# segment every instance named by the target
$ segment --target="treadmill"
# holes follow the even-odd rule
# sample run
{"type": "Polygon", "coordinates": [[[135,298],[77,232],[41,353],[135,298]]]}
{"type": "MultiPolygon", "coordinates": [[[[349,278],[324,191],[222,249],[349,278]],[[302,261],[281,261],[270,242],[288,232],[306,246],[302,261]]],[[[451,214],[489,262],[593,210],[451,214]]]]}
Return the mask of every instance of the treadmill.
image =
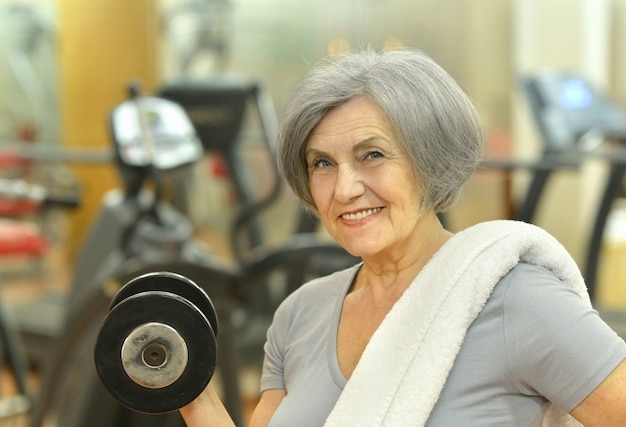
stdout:
{"type": "Polygon", "coordinates": [[[532,222],[540,199],[546,184],[553,172],[560,169],[575,168],[588,158],[599,158],[609,166],[609,173],[605,182],[600,202],[596,209],[595,218],[589,238],[583,273],[592,302],[596,296],[596,279],[602,239],[605,226],[613,201],[624,193],[623,180],[626,169],[626,110],[614,102],[580,73],[572,70],[547,70],[527,75],[521,77],[521,87],[529,103],[532,114],[542,138],[543,150],[540,159],[532,169],[532,178],[524,200],[517,214],[517,219],[527,222],[532,222]],[[600,140],[601,144],[589,143],[600,140]]]}

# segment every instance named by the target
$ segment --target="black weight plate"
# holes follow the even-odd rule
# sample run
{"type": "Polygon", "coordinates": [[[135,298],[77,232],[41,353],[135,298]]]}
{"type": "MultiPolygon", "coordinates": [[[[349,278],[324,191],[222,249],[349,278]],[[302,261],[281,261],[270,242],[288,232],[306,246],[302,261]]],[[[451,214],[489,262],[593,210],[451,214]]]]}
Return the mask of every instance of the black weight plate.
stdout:
{"type": "Polygon", "coordinates": [[[188,300],[193,304],[205,315],[213,329],[215,336],[218,334],[218,321],[215,308],[210,298],[202,288],[186,277],[176,273],[170,272],[150,272],[137,277],[131,280],[118,291],[111,302],[110,310],[123,300],[131,296],[142,292],[151,291],[164,291],[179,295],[188,300]]]}
{"type": "Polygon", "coordinates": [[[97,372],[103,385],[118,402],[135,411],[154,414],[171,412],[180,408],[194,400],[207,386],[215,370],[216,358],[216,340],[211,327],[203,314],[186,299],[171,293],[159,291],[147,291],[127,298],[117,304],[107,315],[103,321],[94,347],[94,358],[97,372]],[[188,350],[188,361],[185,369],[179,378],[169,386],[157,389],[143,387],[134,382],[126,373],[122,365],[121,350],[125,339],[136,327],[151,322],[157,322],[169,325],[185,340],[188,350]]]}

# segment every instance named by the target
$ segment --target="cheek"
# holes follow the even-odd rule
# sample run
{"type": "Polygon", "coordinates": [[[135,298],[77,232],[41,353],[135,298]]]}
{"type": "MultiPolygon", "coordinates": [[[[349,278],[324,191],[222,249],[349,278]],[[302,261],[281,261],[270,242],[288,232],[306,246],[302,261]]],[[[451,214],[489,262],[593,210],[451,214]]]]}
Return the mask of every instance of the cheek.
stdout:
{"type": "Polygon", "coordinates": [[[423,198],[423,192],[419,183],[413,174],[405,173],[401,173],[392,177],[388,177],[387,181],[380,180],[380,188],[386,189],[388,197],[404,206],[403,209],[419,211],[423,198]]]}
{"type": "Polygon", "coordinates": [[[328,188],[322,182],[319,178],[309,178],[309,190],[314,203],[320,212],[322,208],[327,203],[328,193],[328,188]]]}

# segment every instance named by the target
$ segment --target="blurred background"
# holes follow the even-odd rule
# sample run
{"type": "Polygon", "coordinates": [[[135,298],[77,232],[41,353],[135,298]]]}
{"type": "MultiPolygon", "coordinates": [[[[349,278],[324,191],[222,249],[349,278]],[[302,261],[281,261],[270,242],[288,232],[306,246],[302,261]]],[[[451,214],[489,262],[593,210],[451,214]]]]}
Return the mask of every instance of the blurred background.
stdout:
{"type": "MultiPolygon", "coordinates": [[[[474,101],[485,124],[488,162],[472,179],[458,205],[445,214],[446,225],[454,232],[486,219],[518,218],[541,161],[550,158],[550,180],[540,189],[541,196],[529,219],[552,233],[565,245],[583,270],[589,272],[591,234],[598,225],[598,206],[607,195],[607,179],[616,176],[595,242],[594,303],[618,312],[626,309],[626,202],[621,168],[626,160],[620,149],[626,133],[582,135],[596,147],[610,146],[609,155],[579,156],[572,164],[546,155],[546,139],[523,84],[525,76],[556,71],[581,77],[619,113],[626,105],[626,0],[88,0],[0,0],[0,177],[80,193],[78,206],[7,212],[5,216],[23,225],[36,226],[46,248],[6,251],[0,257],[0,276],[5,299],[13,305],[45,292],[67,290],[91,227],[101,210],[104,195],[122,184],[113,158],[109,114],[114,107],[128,97],[127,83],[136,80],[145,94],[157,94],[171,83],[212,81],[226,75],[253,80],[271,103],[277,118],[291,88],[314,63],[327,55],[366,46],[382,49],[412,47],[424,50],[455,77],[474,101]]],[[[232,185],[233,171],[224,166],[224,158],[208,153],[184,180],[185,211],[194,226],[194,235],[225,259],[233,259],[228,237],[234,216],[245,201],[232,185]]],[[[299,210],[285,189],[262,218],[272,243],[277,244],[292,234],[290,223],[299,221],[299,210]]],[[[273,184],[270,154],[256,143],[261,125],[246,121],[250,149],[243,154],[256,177],[254,191],[265,193],[273,184]]],[[[13,223],[0,233],[28,233],[13,223]]]]}
{"type": "MultiPolygon", "coordinates": [[[[626,104],[626,61],[624,57],[626,6],[621,0],[474,1],[452,0],[432,1],[394,0],[383,2],[368,0],[333,1],[241,0],[187,1],[175,0],[119,2],[113,1],[92,2],[3,0],[0,4],[1,57],[0,68],[0,138],[7,143],[28,139],[57,146],[104,147],[108,145],[105,117],[114,104],[125,97],[124,84],[131,78],[140,78],[147,92],[156,90],[166,82],[181,75],[200,77],[227,70],[258,78],[271,96],[278,113],[291,87],[310,66],[328,53],[368,45],[378,48],[402,45],[421,48],[435,58],[464,86],[475,102],[486,125],[488,141],[497,150],[528,152],[538,143],[535,135],[520,128],[527,108],[518,98],[518,74],[545,67],[580,70],[619,103],[626,104]]],[[[102,191],[115,185],[104,164],[77,171],[86,190],[83,206],[73,222],[78,231],[89,219],[102,191]]],[[[567,229],[569,225],[560,218],[555,222],[567,229]]],[[[75,232],[68,245],[81,233],[75,232]]]]}

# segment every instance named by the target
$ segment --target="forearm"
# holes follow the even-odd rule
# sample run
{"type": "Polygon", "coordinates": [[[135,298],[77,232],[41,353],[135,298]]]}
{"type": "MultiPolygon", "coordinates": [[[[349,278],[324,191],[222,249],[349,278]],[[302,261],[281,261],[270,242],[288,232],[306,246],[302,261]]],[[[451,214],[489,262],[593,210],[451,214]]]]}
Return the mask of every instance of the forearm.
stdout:
{"type": "Polygon", "coordinates": [[[235,427],[235,425],[212,385],[210,383],[205,390],[192,402],[186,406],[180,409],[181,414],[185,421],[187,427],[235,427]]]}

